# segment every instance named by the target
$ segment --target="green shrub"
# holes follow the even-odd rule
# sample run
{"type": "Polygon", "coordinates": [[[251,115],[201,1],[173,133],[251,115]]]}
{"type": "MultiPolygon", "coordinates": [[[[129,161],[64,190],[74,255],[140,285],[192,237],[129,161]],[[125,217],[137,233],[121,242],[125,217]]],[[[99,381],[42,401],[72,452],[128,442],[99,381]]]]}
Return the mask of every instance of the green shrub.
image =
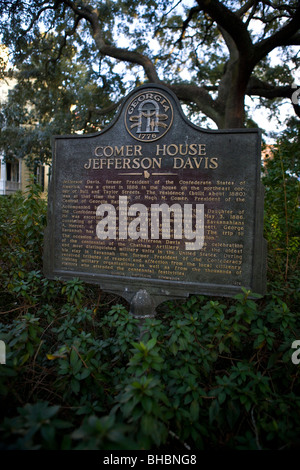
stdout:
{"type": "Polygon", "coordinates": [[[88,286],[77,278],[66,282],[47,280],[42,273],[43,232],[46,219],[46,207],[36,186],[32,186],[26,196],[20,194],[0,200],[1,269],[0,274],[0,339],[5,341],[7,348],[6,365],[0,365],[0,415],[1,449],[169,449],[176,446],[176,450],[217,449],[287,449],[297,445],[300,416],[299,367],[291,361],[293,340],[300,339],[299,314],[299,294],[296,287],[299,276],[296,251],[298,210],[296,201],[298,186],[295,181],[298,132],[297,128],[291,136],[284,136],[280,147],[267,166],[264,181],[266,188],[266,211],[265,234],[269,245],[268,266],[268,294],[263,298],[242,288],[234,299],[191,296],[185,301],[169,301],[159,306],[156,318],[146,320],[141,331],[138,321],[129,315],[127,303],[116,296],[101,292],[97,286],[88,286]],[[293,159],[288,158],[293,150],[293,159]]]}
{"type": "Polygon", "coordinates": [[[299,204],[300,192],[300,128],[299,121],[292,121],[291,126],[282,136],[273,150],[273,155],[268,159],[263,171],[263,183],[265,187],[265,237],[268,243],[268,278],[272,289],[284,296],[289,295],[289,301],[299,301],[299,297],[295,297],[299,284],[299,256],[300,240],[299,236],[300,218],[299,204]]]}

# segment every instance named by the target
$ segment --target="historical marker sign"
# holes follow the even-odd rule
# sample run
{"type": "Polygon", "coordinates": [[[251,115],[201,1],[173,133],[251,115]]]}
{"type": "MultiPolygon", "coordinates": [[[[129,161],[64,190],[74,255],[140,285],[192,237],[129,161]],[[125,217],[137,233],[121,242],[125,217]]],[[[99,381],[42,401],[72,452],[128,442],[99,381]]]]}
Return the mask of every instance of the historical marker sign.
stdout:
{"type": "Polygon", "coordinates": [[[53,168],[49,196],[48,224],[45,235],[44,272],[49,277],[67,279],[77,276],[87,282],[99,284],[104,290],[118,293],[130,301],[141,289],[151,304],[155,305],[167,298],[184,297],[191,293],[232,296],[239,292],[242,286],[263,294],[265,290],[265,271],[266,245],[263,236],[263,191],[260,179],[260,165],[261,139],[259,130],[253,129],[212,131],[199,128],[187,120],[176,97],[165,87],[151,84],[134,90],[125,100],[115,121],[101,132],[91,135],[57,136],[53,138],[53,168]]]}

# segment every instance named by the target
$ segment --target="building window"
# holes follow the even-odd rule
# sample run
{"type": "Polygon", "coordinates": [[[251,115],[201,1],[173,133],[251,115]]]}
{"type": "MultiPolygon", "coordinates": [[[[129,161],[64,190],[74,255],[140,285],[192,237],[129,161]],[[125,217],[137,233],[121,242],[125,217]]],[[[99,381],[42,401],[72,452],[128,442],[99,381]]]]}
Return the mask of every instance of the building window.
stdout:
{"type": "Polygon", "coordinates": [[[19,182],[19,162],[17,161],[11,161],[6,163],[6,177],[7,181],[12,182],[19,182]]]}

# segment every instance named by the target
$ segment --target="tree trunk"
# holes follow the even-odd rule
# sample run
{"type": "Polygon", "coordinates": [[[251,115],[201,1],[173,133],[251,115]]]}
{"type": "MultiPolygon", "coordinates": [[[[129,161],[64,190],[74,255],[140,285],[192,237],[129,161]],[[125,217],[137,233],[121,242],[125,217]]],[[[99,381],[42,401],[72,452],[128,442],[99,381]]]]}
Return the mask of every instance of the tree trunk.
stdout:
{"type": "Polygon", "coordinates": [[[240,128],[244,127],[245,119],[244,103],[245,93],[245,87],[238,83],[233,83],[228,91],[228,95],[226,103],[225,114],[222,128],[240,128]]]}
{"type": "Polygon", "coordinates": [[[223,109],[223,118],[218,128],[243,128],[245,124],[245,114],[244,103],[248,81],[251,74],[246,72],[248,68],[244,61],[237,59],[236,61],[229,63],[223,78],[220,83],[219,94],[217,100],[219,104],[223,109]]]}

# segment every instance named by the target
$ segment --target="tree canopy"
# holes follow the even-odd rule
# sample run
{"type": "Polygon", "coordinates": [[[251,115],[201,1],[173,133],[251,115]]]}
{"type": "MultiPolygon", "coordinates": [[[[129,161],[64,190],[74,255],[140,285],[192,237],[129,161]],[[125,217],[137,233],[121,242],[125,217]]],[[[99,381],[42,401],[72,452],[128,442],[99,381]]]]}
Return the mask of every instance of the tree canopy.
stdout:
{"type": "Polygon", "coordinates": [[[0,28],[1,42],[8,47],[18,85],[11,95],[10,103],[3,112],[6,125],[6,142],[22,121],[25,126],[22,131],[24,137],[28,128],[38,124],[37,143],[42,135],[55,131],[54,118],[60,132],[87,131],[98,129],[111,118],[125,92],[144,82],[161,83],[172,89],[191,114],[198,115],[198,124],[203,116],[210,119],[217,128],[234,128],[246,126],[248,117],[245,111],[245,96],[258,97],[262,105],[276,108],[281,99],[290,99],[291,113],[300,116],[300,108],[295,97],[294,72],[299,64],[300,26],[300,1],[294,0],[284,3],[280,0],[173,0],[108,0],[102,1],[86,0],[0,0],[0,12],[2,20],[0,28]],[[282,59],[274,65],[270,56],[275,50],[282,59]]]}

